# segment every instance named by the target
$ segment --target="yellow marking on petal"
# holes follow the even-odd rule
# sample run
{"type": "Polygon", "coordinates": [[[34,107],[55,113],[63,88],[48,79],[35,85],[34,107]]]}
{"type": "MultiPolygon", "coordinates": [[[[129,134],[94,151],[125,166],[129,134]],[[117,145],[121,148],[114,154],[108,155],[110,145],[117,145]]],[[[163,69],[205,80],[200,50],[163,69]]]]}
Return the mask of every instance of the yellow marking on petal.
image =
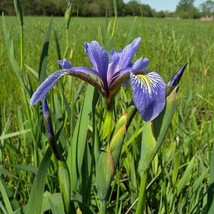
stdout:
{"type": "Polygon", "coordinates": [[[145,82],[148,88],[148,92],[151,93],[151,82],[149,78],[145,75],[141,74],[137,74],[137,78],[138,77],[144,82],[145,82]]]}

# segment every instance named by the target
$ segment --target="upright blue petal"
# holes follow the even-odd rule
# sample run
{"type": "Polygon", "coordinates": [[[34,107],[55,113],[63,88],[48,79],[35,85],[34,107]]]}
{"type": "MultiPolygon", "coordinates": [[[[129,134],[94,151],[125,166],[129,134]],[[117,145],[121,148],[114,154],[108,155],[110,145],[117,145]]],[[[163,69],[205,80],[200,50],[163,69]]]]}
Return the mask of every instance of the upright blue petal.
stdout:
{"type": "Polygon", "coordinates": [[[150,121],[157,117],[164,108],[165,104],[166,95],[165,93],[166,89],[166,85],[161,77],[158,73],[151,71],[153,72],[141,73],[136,75],[131,72],[130,73],[130,81],[131,79],[132,88],[133,100],[138,110],[145,121],[150,121]]]}
{"type": "Polygon", "coordinates": [[[71,62],[70,62],[65,59],[61,60],[58,60],[58,64],[64,69],[71,69],[72,67],[72,66],[71,62]]]}
{"type": "Polygon", "coordinates": [[[119,57],[118,53],[114,50],[113,49],[110,53],[110,61],[108,66],[107,79],[108,84],[109,86],[112,80],[112,78],[114,75],[119,69],[119,57]]]}
{"type": "Polygon", "coordinates": [[[59,79],[61,77],[65,74],[67,74],[67,70],[61,69],[63,70],[59,70],[49,76],[48,77],[37,89],[33,94],[30,100],[30,104],[33,105],[37,103],[45,96],[48,91],[52,89],[52,88],[56,83],[59,79]]]}
{"type": "Polygon", "coordinates": [[[85,50],[95,70],[95,71],[99,72],[102,77],[103,80],[106,79],[108,67],[109,61],[109,54],[97,41],[93,41],[90,43],[86,43],[84,44],[85,50]]]}
{"type": "Polygon", "coordinates": [[[146,58],[141,59],[143,58],[138,59],[136,62],[133,63],[132,68],[133,73],[143,70],[145,70],[149,63],[149,60],[146,58]]]}
{"type": "Polygon", "coordinates": [[[121,51],[120,56],[120,60],[119,62],[120,68],[124,68],[129,67],[132,60],[139,46],[141,39],[140,37],[132,41],[132,43],[128,45],[121,51]]]}

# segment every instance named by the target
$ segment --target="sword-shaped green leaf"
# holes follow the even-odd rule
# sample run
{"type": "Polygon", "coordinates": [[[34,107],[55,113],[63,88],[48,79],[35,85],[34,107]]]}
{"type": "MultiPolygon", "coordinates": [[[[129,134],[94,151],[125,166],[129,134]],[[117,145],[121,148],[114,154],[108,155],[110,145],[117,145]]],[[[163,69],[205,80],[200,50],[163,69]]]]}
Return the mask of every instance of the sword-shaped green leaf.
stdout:
{"type": "Polygon", "coordinates": [[[210,175],[209,180],[208,193],[207,197],[208,195],[207,202],[208,200],[207,205],[207,213],[210,214],[214,213],[214,146],[213,146],[211,159],[210,166],[210,175]]]}
{"type": "Polygon", "coordinates": [[[71,194],[74,193],[77,187],[78,180],[80,177],[83,162],[83,158],[85,153],[85,148],[87,141],[88,124],[89,120],[89,114],[91,111],[92,107],[92,103],[94,92],[94,88],[90,85],[88,85],[87,88],[84,102],[79,116],[77,121],[71,143],[68,157],[67,162],[67,166],[68,164],[71,180],[71,194]]]}
{"type": "Polygon", "coordinates": [[[58,174],[60,187],[62,195],[65,208],[67,214],[68,213],[70,212],[70,180],[68,168],[65,162],[63,161],[59,161],[59,167],[58,174]]]}
{"type": "Polygon", "coordinates": [[[40,84],[44,81],[47,76],[47,71],[46,73],[47,67],[47,62],[49,47],[51,33],[52,25],[52,18],[49,23],[48,29],[46,35],[45,40],[43,44],[42,52],[40,57],[39,72],[39,84],[40,84]]]}
{"type": "Polygon", "coordinates": [[[3,180],[1,176],[0,177],[0,190],[1,196],[5,206],[5,208],[7,211],[7,213],[12,213],[13,211],[14,210],[19,209],[19,205],[17,201],[13,198],[13,194],[12,193],[9,189],[7,185],[4,180],[3,180]]]}
{"type": "Polygon", "coordinates": [[[190,162],[189,162],[185,171],[183,174],[183,175],[178,183],[177,182],[176,188],[177,186],[177,194],[179,195],[181,191],[187,184],[192,174],[192,170],[194,166],[195,161],[195,157],[193,157],[190,162]]]}
{"type": "Polygon", "coordinates": [[[14,72],[16,75],[20,83],[23,85],[23,78],[22,74],[21,69],[18,64],[15,58],[14,53],[13,43],[9,38],[9,34],[6,27],[6,24],[5,19],[3,14],[2,19],[3,31],[5,43],[8,55],[9,60],[14,72]]]}
{"type": "Polygon", "coordinates": [[[154,137],[156,138],[157,142],[157,146],[156,151],[158,150],[166,134],[175,110],[176,104],[176,99],[177,91],[178,87],[176,87],[167,98],[167,100],[165,108],[161,113],[153,122],[154,137]]]}
{"type": "Polygon", "coordinates": [[[41,213],[42,204],[44,188],[48,169],[51,156],[52,153],[50,147],[49,147],[46,152],[43,158],[35,177],[31,190],[28,202],[25,209],[25,213],[36,214],[41,213]]]}
{"type": "Polygon", "coordinates": [[[19,19],[20,25],[23,26],[23,16],[21,4],[19,0],[14,0],[14,4],[16,13],[19,19]]]}

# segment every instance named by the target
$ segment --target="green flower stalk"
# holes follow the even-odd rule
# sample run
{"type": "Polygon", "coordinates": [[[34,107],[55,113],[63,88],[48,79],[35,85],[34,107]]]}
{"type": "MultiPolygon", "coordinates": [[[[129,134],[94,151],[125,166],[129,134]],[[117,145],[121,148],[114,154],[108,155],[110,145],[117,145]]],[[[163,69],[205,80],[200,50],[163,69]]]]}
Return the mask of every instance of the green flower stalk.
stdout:
{"type": "Polygon", "coordinates": [[[167,85],[171,92],[169,93],[169,90],[167,90],[169,94],[167,98],[166,105],[164,109],[159,116],[152,121],[145,123],[144,128],[142,140],[141,153],[140,166],[141,180],[139,192],[139,196],[137,205],[136,214],[142,214],[144,211],[146,203],[146,187],[148,174],[148,170],[150,166],[152,161],[159,150],[160,147],[163,142],[165,136],[173,116],[175,110],[176,104],[176,97],[178,90],[178,85],[185,69],[187,62],[181,68],[170,80],[167,85]]]}
{"type": "Polygon", "coordinates": [[[49,76],[37,89],[34,93],[30,101],[32,105],[38,103],[56,83],[62,76],[67,75],[77,77],[87,82],[96,88],[106,101],[106,108],[107,112],[103,127],[101,142],[105,146],[100,153],[96,165],[96,178],[98,193],[100,201],[100,213],[106,213],[107,197],[111,183],[117,167],[127,129],[137,110],[138,110],[142,117],[147,123],[145,123],[145,130],[143,134],[143,140],[140,166],[142,177],[141,186],[137,208],[137,214],[143,213],[143,208],[145,204],[147,172],[149,167],[163,140],[171,120],[175,107],[175,99],[177,91],[177,87],[186,65],[184,65],[174,77],[166,85],[158,73],[153,71],[145,70],[148,63],[148,58],[141,58],[134,62],[132,60],[140,44],[141,38],[136,38],[132,43],[126,46],[123,50],[117,51],[113,49],[108,53],[96,40],[89,43],[85,43],[84,48],[94,68],[83,67],[85,66],[73,67],[68,60],[59,60],[58,62],[62,68],[49,76]],[[133,102],[135,104],[126,110],[128,111],[118,120],[115,127],[112,127],[112,118],[114,106],[114,99],[121,86],[129,80],[131,82],[133,102]],[[166,93],[167,86],[172,91],[166,99],[166,93]],[[156,131],[152,131],[156,125],[156,131]],[[111,130],[114,130],[113,135],[111,130]]]}
{"type": "Polygon", "coordinates": [[[23,63],[24,65],[23,58],[24,58],[23,53],[23,43],[24,45],[23,36],[23,24],[24,26],[23,19],[23,14],[21,5],[19,0],[14,0],[14,4],[16,13],[20,23],[20,31],[21,29],[20,34],[20,67],[22,71],[23,67],[23,63]]]}
{"type": "Polygon", "coordinates": [[[98,158],[98,160],[96,168],[96,178],[98,193],[100,201],[100,213],[105,213],[107,201],[107,198],[112,179],[115,173],[116,169],[118,165],[119,159],[121,152],[124,140],[128,127],[133,119],[135,114],[137,111],[136,107],[132,104],[127,110],[120,118],[116,124],[115,129],[111,138],[110,143],[107,143],[105,150],[102,150],[98,158]]]}

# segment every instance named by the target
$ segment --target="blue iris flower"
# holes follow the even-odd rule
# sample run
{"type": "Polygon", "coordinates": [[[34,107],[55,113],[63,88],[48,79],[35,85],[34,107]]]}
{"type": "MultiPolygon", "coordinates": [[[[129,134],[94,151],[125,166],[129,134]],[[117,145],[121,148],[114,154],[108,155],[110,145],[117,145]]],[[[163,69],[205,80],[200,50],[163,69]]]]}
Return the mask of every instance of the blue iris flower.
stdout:
{"type": "Polygon", "coordinates": [[[132,88],[133,101],[141,115],[145,121],[150,121],[157,117],[163,109],[165,105],[166,95],[166,85],[160,75],[153,71],[145,70],[149,62],[147,58],[141,58],[134,62],[132,60],[140,44],[141,38],[136,38],[122,50],[118,51],[114,50],[114,49],[109,52],[104,49],[97,41],[93,41],[90,43],[85,42],[84,47],[85,51],[89,58],[93,66],[93,69],[86,67],[73,67],[69,61],[65,60],[59,60],[58,63],[62,68],[49,76],[37,89],[34,93],[30,101],[32,105],[38,103],[63,75],[69,75],[80,78],[97,88],[101,94],[106,99],[107,105],[111,105],[112,101],[124,82],[130,80],[132,88]]]}

